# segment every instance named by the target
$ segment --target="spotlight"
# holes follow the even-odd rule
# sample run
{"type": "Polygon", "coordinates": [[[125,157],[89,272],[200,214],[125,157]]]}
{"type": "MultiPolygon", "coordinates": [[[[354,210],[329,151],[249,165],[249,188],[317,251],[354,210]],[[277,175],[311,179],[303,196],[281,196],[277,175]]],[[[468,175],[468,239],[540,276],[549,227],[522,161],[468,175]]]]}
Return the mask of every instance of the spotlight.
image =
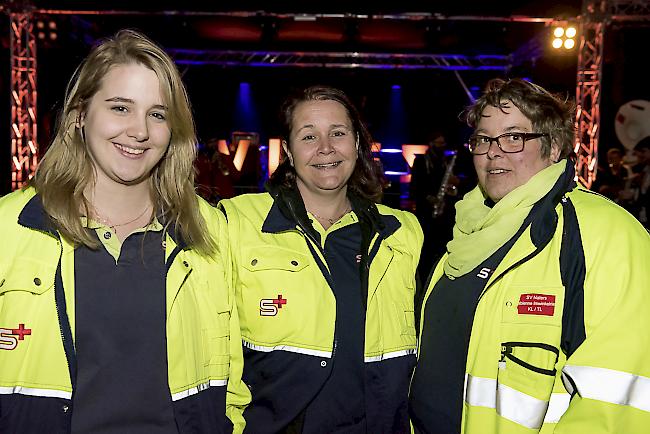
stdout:
{"type": "Polygon", "coordinates": [[[567,50],[573,49],[576,45],[575,38],[577,34],[576,26],[571,26],[565,21],[562,22],[557,22],[553,29],[553,39],[551,44],[554,49],[560,49],[563,47],[567,50]]]}

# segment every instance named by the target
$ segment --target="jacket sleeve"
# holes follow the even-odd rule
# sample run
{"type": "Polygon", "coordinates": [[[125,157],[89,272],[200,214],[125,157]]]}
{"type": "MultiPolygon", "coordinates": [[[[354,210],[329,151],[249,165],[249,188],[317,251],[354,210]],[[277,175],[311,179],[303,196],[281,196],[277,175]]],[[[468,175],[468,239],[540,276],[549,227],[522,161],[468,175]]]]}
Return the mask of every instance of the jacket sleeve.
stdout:
{"type": "Polygon", "coordinates": [[[557,424],[554,432],[560,434],[583,434],[619,433],[634,434],[647,433],[650,426],[650,236],[641,225],[621,209],[610,205],[577,213],[585,258],[585,274],[583,298],[583,340],[569,356],[561,374],[565,387],[572,396],[568,408],[557,424]]]}
{"type": "Polygon", "coordinates": [[[226,400],[226,414],[233,425],[233,433],[242,433],[245,426],[245,421],[243,415],[244,410],[251,400],[251,395],[248,388],[242,379],[243,367],[243,356],[240,327],[232,276],[233,276],[233,266],[229,240],[228,227],[222,211],[215,211],[218,215],[218,219],[220,224],[219,239],[220,251],[226,272],[226,278],[229,290],[230,318],[230,369],[226,400]]]}

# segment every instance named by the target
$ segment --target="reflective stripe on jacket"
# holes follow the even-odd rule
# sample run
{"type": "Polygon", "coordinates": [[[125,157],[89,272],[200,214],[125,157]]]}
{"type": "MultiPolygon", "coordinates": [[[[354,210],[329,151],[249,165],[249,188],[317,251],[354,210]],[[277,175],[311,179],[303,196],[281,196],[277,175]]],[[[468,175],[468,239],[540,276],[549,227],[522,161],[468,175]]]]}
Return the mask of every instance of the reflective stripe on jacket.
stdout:
{"type": "MultiPolygon", "coordinates": [[[[227,215],[233,263],[238,272],[233,275],[245,351],[244,380],[252,390],[252,403],[244,415],[252,433],[274,433],[289,429],[301,429],[301,414],[326,381],[336,357],[335,342],[336,300],[320,267],[327,265],[318,245],[295,220],[284,215],[270,193],[244,195],[219,202],[227,215]],[[274,308],[273,300],[281,298],[287,303],[274,308]]],[[[368,258],[365,343],[365,360],[366,416],[369,433],[399,433],[408,425],[406,408],[408,385],[415,358],[416,341],[413,306],[415,286],[415,272],[423,239],[421,228],[412,214],[372,203],[367,209],[377,221],[378,230],[374,232],[367,251],[361,255],[368,258]]],[[[362,398],[351,396],[350,400],[362,398]]]]}
{"type": "MultiPolygon", "coordinates": [[[[69,433],[72,413],[72,396],[76,374],[76,360],[74,348],[75,313],[74,304],[74,247],[52,229],[38,196],[32,188],[9,194],[0,200],[0,237],[3,241],[0,264],[0,432],[28,434],[33,433],[69,433]]],[[[167,311],[168,379],[175,418],[180,432],[230,432],[232,424],[226,417],[226,412],[239,431],[243,430],[243,408],[249,399],[248,390],[240,380],[243,361],[239,339],[238,319],[230,286],[230,260],[224,242],[218,256],[209,259],[178,242],[168,233],[165,240],[167,276],[166,307],[167,311]]],[[[207,224],[218,233],[218,240],[226,240],[225,222],[221,213],[201,200],[200,208],[207,224]]]]}
{"type": "MultiPolygon", "coordinates": [[[[530,226],[517,241],[490,278],[475,312],[466,367],[464,402],[461,432],[466,434],[571,433],[618,433],[635,434],[648,433],[650,428],[650,245],[650,237],[644,228],[625,211],[604,197],[577,187],[565,195],[543,227],[547,233],[534,233],[530,226]]],[[[428,287],[424,303],[443,273],[444,256],[435,269],[428,287]]]]}

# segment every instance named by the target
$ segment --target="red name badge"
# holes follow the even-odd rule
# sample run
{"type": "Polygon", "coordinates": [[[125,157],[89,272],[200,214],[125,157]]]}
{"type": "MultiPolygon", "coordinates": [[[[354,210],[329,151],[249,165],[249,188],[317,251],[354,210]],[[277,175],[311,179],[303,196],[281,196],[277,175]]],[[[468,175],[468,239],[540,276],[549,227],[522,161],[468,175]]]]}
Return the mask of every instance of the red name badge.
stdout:
{"type": "Polygon", "coordinates": [[[539,315],[552,316],[554,315],[555,301],[555,295],[535,294],[521,294],[518,306],[518,314],[533,315],[539,315]]]}

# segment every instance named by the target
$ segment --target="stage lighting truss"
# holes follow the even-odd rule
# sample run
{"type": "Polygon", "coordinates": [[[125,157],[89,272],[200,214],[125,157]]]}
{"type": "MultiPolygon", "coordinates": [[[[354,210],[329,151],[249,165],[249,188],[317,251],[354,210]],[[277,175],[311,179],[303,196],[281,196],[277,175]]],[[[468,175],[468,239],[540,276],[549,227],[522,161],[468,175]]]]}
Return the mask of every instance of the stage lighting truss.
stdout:
{"type": "Polygon", "coordinates": [[[168,49],[177,64],[184,65],[254,66],[259,67],[315,67],[381,69],[431,69],[454,70],[494,70],[507,71],[512,64],[511,56],[501,55],[483,55],[471,56],[456,54],[411,54],[389,53],[333,52],[301,52],[206,50],[182,49],[168,49]]]}

